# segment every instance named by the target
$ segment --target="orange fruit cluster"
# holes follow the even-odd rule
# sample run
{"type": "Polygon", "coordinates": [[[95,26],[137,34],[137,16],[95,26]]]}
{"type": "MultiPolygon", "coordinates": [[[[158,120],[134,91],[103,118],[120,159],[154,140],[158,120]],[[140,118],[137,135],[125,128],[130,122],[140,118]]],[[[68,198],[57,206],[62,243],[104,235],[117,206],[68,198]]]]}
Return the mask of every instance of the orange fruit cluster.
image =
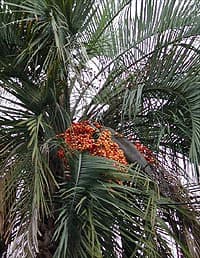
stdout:
{"type": "Polygon", "coordinates": [[[127,165],[128,163],[124,155],[123,151],[119,148],[118,144],[112,141],[112,135],[110,131],[106,129],[101,133],[101,134],[99,138],[97,139],[96,143],[96,147],[93,153],[91,154],[104,157],[117,161],[122,164],[127,165]]]}
{"type": "Polygon", "coordinates": [[[153,164],[157,163],[156,162],[156,159],[155,159],[151,150],[142,144],[138,141],[137,140],[134,144],[138,151],[142,154],[143,154],[144,158],[146,159],[148,163],[153,164]]]}
{"type": "MultiPolygon", "coordinates": [[[[127,165],[128,163],[124,155],[124,153],[119,147],[119,145],[112,140],[112,134],[108,129],[103,129],[101,125],[96,122],[92,124],[88,121],[83,121],[81,122],[73,123],[71,127],[66,130],[65,133],[59,135],[59,137],[63,138],[65,142],[71,150],[76,150],[82,152],[86,151],[92,155],[104,157],[109,159],[114,160],[122,164],[127,165]]],[[[155,164],[156,160],[152,153],[150,149],[145,146],[138,141],[137,140],[134,144],[138,151],[143,155],[147,162],[151,164],[155,164]]],[[[63,149],[59,149],[57,154],[60,158],[64,160],[65,154],[63,149]]]]}
{"type": "MultiPolygon", "coordinates": [[[[103,130],[100,124],[96,123],[91,125],[88,120],[83,122],[73,123],[71,127],[66,130],[64,134],[59,135],[64,138],[65,142],[71,150],[76,150],[81,152],[86,151],[90,153],[91,155],[100,156],[110,159],[114,160],[122,164],[126,165],[128,164],[124,155],[123,151],[119,148],[118,144],[112,141],[112,136],[110,131],[106,129],[103,130]]],[[[58,154],[59,158],[64,158],[64,151],[59,149],[58,154]]]]}

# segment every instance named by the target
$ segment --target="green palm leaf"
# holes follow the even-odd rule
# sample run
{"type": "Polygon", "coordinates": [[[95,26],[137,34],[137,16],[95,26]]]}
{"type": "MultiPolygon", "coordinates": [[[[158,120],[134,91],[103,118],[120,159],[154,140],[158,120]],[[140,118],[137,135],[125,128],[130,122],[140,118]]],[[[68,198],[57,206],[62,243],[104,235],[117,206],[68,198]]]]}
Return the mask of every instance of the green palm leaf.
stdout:
{"type": "Polygon", "coordinates": [[[170,237],[166,238],[165,234],[170,235],[188,257],[192,257],[190,253],[197,257],[199,249],[196,254],[191,246],[185,247],[185,241],[190,241],[188,234],[186,240],[176,225],[176,220],[180,220],[181,230],[185,231],[193,229],[197,237],[199,233],[196,230],[199,226],[194,216],[187,206],[182,205],[176,207],[173,203],[173,200],[159,195],[157,186],[136,167],[132,167],[126,173],[118,171],[113,165],[113,161],[106,160],[102,158],[92,157],[85,154],[81,154],[69,162],[71,169],[71,177],[70,181],[62,185],[57,198],[61,198],[62,206],[57,221],[57,228],[55,232],[55,239],[60,242],[55,257],[105,257],[109,255],[112,257],[117,257],[117,253],[124,253],[125,257],[160,257],[163,251],[162,246],[165,246],[169,253],[166,257],[173,257],[170,253],[170,237]],[[170,210],[171,217],[168,225],[165,221],[170,210]],[[118,179],[125,183],[120,185],[112,181],[118,179]],[[112,245],[109,246],[110,239],[112,239],[112,245]],[[162,245],[160,247],[156,246],[158,242],[162,245]],[[130,185],[125,184],[130,181],[130,185]]]}
{"type": "Polygon", "coordinates": [[[3,252],[12,257],[121,257],[173,257],[175,249],[178,257],[200,257],[199,228],[199,191],[198,184],[200,155],[199,150],[200,138],[199,27],[199,1],[151,0],[126,0],[120,1],[70,0],[16,1],[1,2],[0,25],[0,186],[0,233],[0,256],[3,252]],[[126,167],[113,166],[114,161],[88,155],[87,153],[75,153],[58,136],[66,130],[72,122],[86,119],[98,121],[115,133],[117,131],[125,135],[119,139],[113,137],[125,154],[130,164],[126,167]],[[149,166],[142,155],[134,150],[133,143],[138,139],[152,150],[157,163],[149,166]],[[62,160],[57,157],[60,148],[64,149],[66,158],[62,160]]]}

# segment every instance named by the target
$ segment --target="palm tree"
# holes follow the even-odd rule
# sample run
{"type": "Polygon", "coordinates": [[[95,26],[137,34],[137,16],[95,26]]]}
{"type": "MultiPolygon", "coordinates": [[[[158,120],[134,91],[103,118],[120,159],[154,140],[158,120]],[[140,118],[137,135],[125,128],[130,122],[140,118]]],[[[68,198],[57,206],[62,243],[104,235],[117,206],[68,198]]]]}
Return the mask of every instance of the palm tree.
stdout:
{"type": "MultiPolygon", "coordinates": [[[[119,1],[103,0],[11,0],[7,2],[1,1],[0,31],[0,185],[0,254],[4,257],[106,258],[111,257],[163,257],[200,257],[200,229],[198,207],[200,149],[200,89],[199,36],[200,32],[199,11],[199,1],[181,0],[123,0],[119,1]],[[73,132],[73,126],[85,124],[93,131],[92,141],[96,143],[106,131],[109,136],[109,141],[126,158],[126,164],[118,163],[113,156],[109,158],[83,151],[81,146],[73,149],[63,136],[64,131],[73,132]],[[143,154],[137,150],[137,141],[142,141],[143,154]],[[153,158],[153,162],[148,161],[147,152],[153,158]],[[57,154],[62,151],[62,158],[57,154]]],[[[88,134],[83,134],[81,139],[86,139],[88,134]]]]}

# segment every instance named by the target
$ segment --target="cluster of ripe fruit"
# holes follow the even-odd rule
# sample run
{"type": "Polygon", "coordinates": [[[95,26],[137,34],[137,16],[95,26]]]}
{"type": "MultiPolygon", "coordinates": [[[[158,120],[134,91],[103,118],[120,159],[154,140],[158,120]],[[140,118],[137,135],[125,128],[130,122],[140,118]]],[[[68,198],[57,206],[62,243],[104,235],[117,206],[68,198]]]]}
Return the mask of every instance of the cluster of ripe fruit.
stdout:
{"type": "MultiPolygon", "coordinates": [[[[87,121],[82,121],[84,122],[73,123],[71,127],[66,130],[64,134],[61,135],[64,139],[65,142],[71,150],[76,150],[81,152],[85,151],[95,156],[99,156],[114,160],[122,164],[126,165],[128,164],[124,155],[123,151],[119,148],[118,144],[112,141],[112,136],[110,131],[106,129],[102,130],[102,126],[97,123],[91,124],[87,121]]],[[[61,158],[65,157],[63,150],[59,150],[57,155],[61,158]]]]}
{"type": "MultiPolygon", "coordinates": [[[[66,130],[64,133],[59,136],[62,137],[67,145],[72,151],[75,150],[82,152],[86,151],[92,155],[97,156],[105,157],[116,161],[122,164],[127,165],[128,163],[125,157],[123,151],[119,147],[119,145],[112,140],[112,133],[108,129],[104,129],[100,124],[96,122],[92,124],[88,121],[83,121],[81,122],[73,123],[71,127],[66,130]]],[[[137,140],[134,144],[138,151],[143,154],[144,158],[151,164],[155,164],[155,159],[151,151],[145,146],[138,141],[137,140]]],[[[58,156],[61,158],[64,158],[64,150],[60,149],[58,152],[58,156]]]]}
{"type": "Polygon", "coordinates": [[[156,160],[151,150],[142,144],[138,141],[137,140],[134,144],[138,151],[142,154],[143,154],[144,158],[146,159],[148,163],[153,164],[157,163],[156,162],[156,160]]]}

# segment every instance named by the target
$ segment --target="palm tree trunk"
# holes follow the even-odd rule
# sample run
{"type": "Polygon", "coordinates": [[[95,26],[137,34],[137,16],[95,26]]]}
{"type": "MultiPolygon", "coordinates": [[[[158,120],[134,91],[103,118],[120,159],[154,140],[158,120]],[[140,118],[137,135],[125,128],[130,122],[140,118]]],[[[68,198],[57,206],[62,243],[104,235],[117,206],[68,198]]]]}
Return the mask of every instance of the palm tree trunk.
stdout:
{"type": "Polygon", "coordinates": [[[39,253],[37,254],[37,258],[52,258],[56,249],[56,245],[55,242],[52,241],[52,236],[54,232],[54,221],[52,218],[48,218],[40,224],[40,236],[38,236],[39,249],[39,253]]]}

